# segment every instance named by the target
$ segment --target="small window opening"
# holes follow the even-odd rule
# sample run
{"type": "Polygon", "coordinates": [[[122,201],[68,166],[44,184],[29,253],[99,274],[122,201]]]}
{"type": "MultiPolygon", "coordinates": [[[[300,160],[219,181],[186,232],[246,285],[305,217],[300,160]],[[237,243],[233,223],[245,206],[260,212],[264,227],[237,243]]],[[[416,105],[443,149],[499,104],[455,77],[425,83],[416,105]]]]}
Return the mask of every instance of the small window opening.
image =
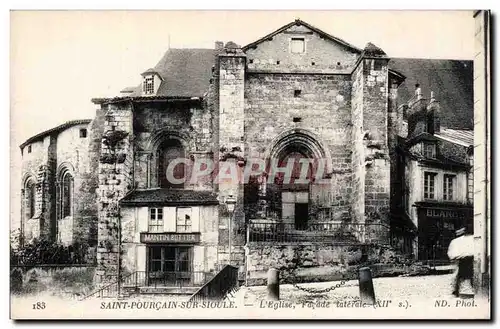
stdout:
{"type": "Polygon", "coordinates": [[[252,59],[250,59],[249,62],[251,64],[253,64],[254,60],[252,59]]]}
{"type": "Polygon", "coordinates": [[[84,129],[80,129],[80,138],[86,138],[87,136],[87,129],[83,128],[84,129]]]}
{"type": "Polygon", "coordinates": [[[291,41],[291,52],[294,53],[304,53],[305,51],[305,43],[304,38],[292,38],[291,41]]]}
{"type": "Polygon", "coordinates": [[[276,60],[276,64],[279,65],[280,63],[279,59],[277,62],[276,60]]]}
{"type": "Polygon", "coordinates": [[[301,96],[301,90],[294,90],[294,97],[296,97],[296,98],[301,96]]]}
{"type": "Polygon", "coordinates": [[[300,117],[294,117],[293,120],[293,122],[297,123],[302,121],[302,118],[300,117]]]}
{"type": "Polygon", "coordinates": [[[310,64],[314,66],[315,64],[315,62],[313,62],[310,64]]]}
{"type": "Polygon", "coordinates": [[[342,64],[339,62],[337,62],[337,65],[340,66],[342,64]]]}

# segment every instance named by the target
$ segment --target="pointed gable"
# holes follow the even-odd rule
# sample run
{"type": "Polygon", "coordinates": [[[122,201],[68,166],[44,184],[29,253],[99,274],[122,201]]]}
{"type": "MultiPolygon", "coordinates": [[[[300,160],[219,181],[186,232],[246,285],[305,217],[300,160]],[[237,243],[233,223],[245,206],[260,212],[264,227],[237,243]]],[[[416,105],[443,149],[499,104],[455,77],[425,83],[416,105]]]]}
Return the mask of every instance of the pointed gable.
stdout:
{"type": "Polygon", "coordinates": [[[346,73],[352,69],[362,50],[307,23],[300,20],[295,20],[258,40],[249,44],[241,49],[247,54],[247,63],[250,70],[254,69],[258,70],[273,71],[301,71],[314,72],[319,71],[344,72],[346,73]]]}

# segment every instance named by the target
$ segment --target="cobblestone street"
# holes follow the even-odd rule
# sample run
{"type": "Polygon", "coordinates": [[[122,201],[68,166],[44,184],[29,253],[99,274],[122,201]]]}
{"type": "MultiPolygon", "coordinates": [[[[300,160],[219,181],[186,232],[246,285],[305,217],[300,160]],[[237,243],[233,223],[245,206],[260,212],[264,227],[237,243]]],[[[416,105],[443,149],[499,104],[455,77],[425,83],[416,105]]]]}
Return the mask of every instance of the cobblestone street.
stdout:
{"type": "MultiPolygon", "coordinates": [[[[451,294],[451,286],[453,274],[442,275],[403,277],[377,278],[373,279],[375,293],[377,300],[406,300],[425,301],[439,299],[439,298],[450,299],[454,297],[451,294]]],[[[289,284],[280,285],[280,300],[291,301],[297,303],[305,301],[309,301],[313,302],[322,300],[339,301],[345,301],[359,299],[359,289],[357,280],[349,280],[341,287],[325,293],[309,293],[300,289],[293,285],[289,284]]],[[[256,286],[254,287],[242,287],[235,297],[244,295],[245,303],[251,303],[256,300],[266,299],[266,286],[256,286]]],[[[334,282],[308,283],[298,284],[297,286],[309,289],[320,290],[324,290],[339,283],[339,281],[334,282]]],[[[470,291],[470,287],[464,285],[462,292],[470,291]]]]}

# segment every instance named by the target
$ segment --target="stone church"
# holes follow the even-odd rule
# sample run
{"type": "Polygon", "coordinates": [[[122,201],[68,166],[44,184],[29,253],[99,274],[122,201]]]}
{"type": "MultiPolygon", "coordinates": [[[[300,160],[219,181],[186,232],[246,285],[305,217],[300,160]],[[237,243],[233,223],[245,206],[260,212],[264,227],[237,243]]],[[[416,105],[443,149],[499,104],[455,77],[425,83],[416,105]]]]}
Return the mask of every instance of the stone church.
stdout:
{"type": "MultiPolygon", "coordinates": [[[[401,105],[418,93],[423,98],[447,99],[450,109],[436,103],[424,118],[462,130],[472,128],[471,82],[465,83],[472,65],[466,61],[445,61],[415,60],[391,59],[383,50],[371,43],[360,49],[301,20],[296,20],[243,47],[231,42],[216,42],[214,49],[169,49],[155,67],[144,70],[140,86],[126,88],[116,97],[91,100],[98,106],[93,121],[72,122],[45,133],[22,144],[24,173],[37,166],[27,164],[26,150],[38,142],[46,169],[26,175],[24,189],[25,233],[34,225],[63,242],[85,239],[95,240],[97,251],[97,273],[102,283],[135,273],[143,284],[183,280],[199,286],[226,264],[238,267],[241,281],[261,283],[271,266],[292,271],[298,277],[322,276],[359,258],[362,252],[353,252],[353,246],[390,245],[394,237],[393,221],[404,222],[397,214],[402,205],[398,145],[402,145],[416,119],[401,105]],[[455,96],[442,83],[443,77],[454,77],[450,83],[463,91],[455,96]],[[409,85],[406,77],[414,74],[424,75],[421,86],[409,85]],[[72,142],[58,142],[63,134],[70,134],[85,147],[74,147],[72,142]],[[75,230],[60,224],[69,219],[74,228],[96,226],[96,230],[75,230]],[[65,165],[65,153],[72,153],[74,163],[65,165]],[[48,186],[36,182],[40,180],[56,184],[48,186]],[[433,79],[430,72],[440,73],[433,79]]],[[[410,244],[419,242],[414,235],[410,244]]]]}

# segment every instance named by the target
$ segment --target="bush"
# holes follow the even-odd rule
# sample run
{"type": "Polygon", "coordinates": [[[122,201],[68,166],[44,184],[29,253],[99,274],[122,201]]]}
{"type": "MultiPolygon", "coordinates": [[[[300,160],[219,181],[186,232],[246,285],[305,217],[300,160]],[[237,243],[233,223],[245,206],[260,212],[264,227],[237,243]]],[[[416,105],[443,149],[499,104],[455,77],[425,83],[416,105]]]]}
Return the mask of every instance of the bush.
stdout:
{"type": "Polygon", "coordinates": [[[17,249],[11,247],[10,260],[12,266],[31,266],[47,264],[63,265],[82,264],[87,264],[92,261],[88,257],[90,246],[84,243],[77,243],[67,246],[61,245],[56,243],[43,240],[36,239],[29,243],[17,249]]]}
{"type": "Polygon", "coordinates": [[[19,268],[14,268],[10,273],[10,287],[11,293],[17,294],[21,292],[22,292],[23,282],[23,275],[22,270],[18,269],[19,268]]]}

